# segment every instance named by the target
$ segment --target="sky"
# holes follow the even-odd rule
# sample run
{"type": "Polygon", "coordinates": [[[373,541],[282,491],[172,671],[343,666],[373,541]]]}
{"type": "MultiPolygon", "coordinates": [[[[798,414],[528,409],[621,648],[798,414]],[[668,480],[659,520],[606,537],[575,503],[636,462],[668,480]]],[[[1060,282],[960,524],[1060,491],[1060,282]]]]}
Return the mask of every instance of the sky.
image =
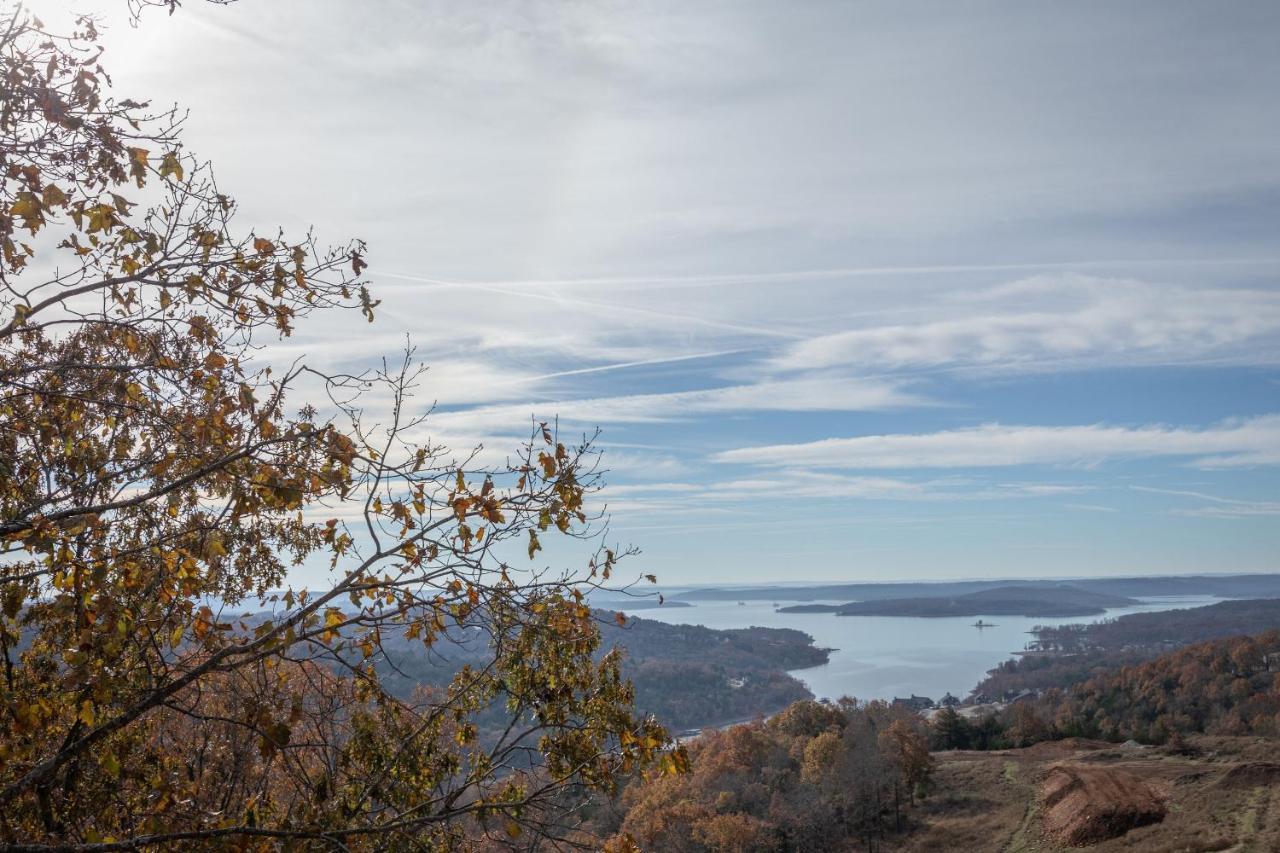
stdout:
{"type": "Polygon", "coordinates": [[[500,458],[527,433],[530,417],[558,417],[562,433],[601,430],[613,538],[642,548],[633,570],[657,573],[665,584],[1253,572],[1280,568],[1280,4],[1265,2],[639,2],[243,0],[225,8],[189,0],[172,18],[156,10],[130,28],[122,0],[38,0],[30,5],[51,25],[70,8],[102,12],[117,92],[190,108],[186,146],[214,163],[220,183],[240,201],[243,225],[313,227],[321,241],[368,240],[371,289],[383,301],[376,324],[317,315],[271,355],[356,370],[412,341],[431,368],[421,391],[432,438],[500,458]]]}

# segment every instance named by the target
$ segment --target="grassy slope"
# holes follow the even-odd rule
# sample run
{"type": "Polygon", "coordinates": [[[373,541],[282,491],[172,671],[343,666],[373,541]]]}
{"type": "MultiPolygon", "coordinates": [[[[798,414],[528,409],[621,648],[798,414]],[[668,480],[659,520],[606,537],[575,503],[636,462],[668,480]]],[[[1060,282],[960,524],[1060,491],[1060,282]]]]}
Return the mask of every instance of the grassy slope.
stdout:
{"type": "Polygon", "coordinates": [[[1256,738],[1195,737],[1190,740],[1203,751],[1193,758],[1162,749],[1126,750],[1114,747],[1076,749],[1081,745],[1064,742],[1041,744],[1028,749],[986,753],[962,752],[937,754],[940,762],[934,793],[912,813],[918,827],[910,835],[886,848],[905,853],[939,853],[962,850],[972,853],[1064,852],[1082,848],[1064,848],[1041,834],[1039,781],[1055,762],[1113,767],[1133,773],[1168,797],[1168,814],[1161,823],[1135,829],[1122,836],[1083,848],[1101,853],[1164,853],[1168,851],[1254,853],[1280,850],[1280,786],[1273,784],[1232,784],[1223,778],[1235,767],[1252,762],[1275,760],[1280,751],[1280,744],[1256,738]]]}

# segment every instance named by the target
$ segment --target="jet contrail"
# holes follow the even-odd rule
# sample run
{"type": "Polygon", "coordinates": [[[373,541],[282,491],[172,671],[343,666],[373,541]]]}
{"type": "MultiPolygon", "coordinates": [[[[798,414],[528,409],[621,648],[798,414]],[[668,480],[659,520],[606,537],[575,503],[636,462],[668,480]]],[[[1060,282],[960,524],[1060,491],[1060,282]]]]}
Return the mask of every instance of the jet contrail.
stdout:
{"type": "Polygon", "coordinates": [[[615,370],[709,358],[737,354],[750,351],[746,348],[732,349],[664,357],[602,365],[594,367],[575,369],[528,377],[522,381],[537,381],[577,375],[605,372],[615,370]]]}
{"type": "Polygon", "coordinates": [[[1236,266],[1280,264],[1280,258],[1140,258],[1009,263],[850,267],[758,273],[740,273],[673,276],[614,277],[453,281],[386,272],[379,275],[438,285],[444,287],[513,287],[664,284],[692,286],[719,286],[743,283],[813,281],[882,275],[920,275],[973,272],[1028,271],[1048,269],[1151,266],[1236,266]]]}
{"type": "Polygon", "coordinates": [[[505,289],[514,286],[523,286],[519,282],[512,284],[503,282],[498,285],[479,282],[453,282],[398,273],[385,272],[379,275],[410,281],[420,282],[436,286],[476,290],[508,296],[546,301],[561,305],[573,305],[589,308],[624,312],[630,314],[641,314],[668,321],[700,325],[727,331],[795,340],[806,339],[806,335],[749,325],[660,311],[628,305],[622,305],[560,295],[505,289]]]}

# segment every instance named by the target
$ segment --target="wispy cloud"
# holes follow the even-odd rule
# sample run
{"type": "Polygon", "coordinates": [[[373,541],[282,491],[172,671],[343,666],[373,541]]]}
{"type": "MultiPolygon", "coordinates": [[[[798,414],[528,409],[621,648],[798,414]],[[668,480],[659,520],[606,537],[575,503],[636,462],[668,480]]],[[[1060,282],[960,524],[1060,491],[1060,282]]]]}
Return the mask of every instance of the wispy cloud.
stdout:
{"type": "Polygon", "coordinates": [[[602,495],[619,512],[653,511],[660,507],[672,512],[752,501],[845,501],[849,500],[949,502],[956,501],[986,501],[1062,497],[1084,494],[1093,490],[1091,486],[1050,483],[996,483],[968,478],[936,478],[919,480],[874,476],[857,476],[801,469],[788,469],[754,477],[712,481],[704,483],[672,482],[608,486],[602,495]]]}
{"type": "MultiPolygon", "coordinates": [[[[852,524],[940,573],[971,570],[1014,548],[1041,547],[1045,565],[1066,569],[1116,546],[1150,555],[1150,566],[1194,568],[1217,544],[1173,535],[1157,543],[1102,506],[1275,521],[1271,501],[1130,492],[1115,460],[1143,459],[1141,483],[1173,487],[1196,465],[1208,490],[1268,497],[1280,471],[1278,419],[1221,420],[1270,410],[1280,353],[1280,264],[1273,239],[1280,219],[1280,112],[1273,109],[1279,5],[1253,1],[1222,15],[1172,14],[1157,0],[1122,5],[1062,4],[1051,18],[942,3],[924,17],[895,4],[811,4],[804,15],[778,16],[774,3],[395,2],[371,17],[359,3],[292,0],[192,8],[137,29],[123,25],[118,0],[76,0],[77,7],[107,15],[108,63],[121,93],[192,108],[187,143],[217,164],[220,182],[241,201],[242,225],[369,240],[370,288],[382,302],[374,325],[320,310],[257,359],[357,373],[399,353],[408,337],[427,364],[414,413],[438,401],[420,436],[499,465],[538,419],[558,418],[568,434],[604,427],[605,453],[615,510],[630,520],[659,515],[672,535],[665,559],[685,567],[700,546],[724,556],[695,571],[769,574],[757,535],[802,525],[837,573],[852,524]],[[1084,543],[1071,528],[1089,511],[1116,539],[1084,543]],[[877,527],[888,514],[880,502],[911,518],[898,543],[877,527]],[[286,99],[260,97],[262,80],[297,80],[286,99]],[[1022,540],[1002,499],[1038,524],[1022,540]],[[1088,472],[1019,471],[1016,466],[1096,466],[1088,472]],[[991,500],[969,519],[948,502],[991,500]],[[705,512],[722,534],[680,515],[705,512]],[[826,501],[826,517],[803,517],[810,504],[826,501]],[[1074,543],[1054,564],[1054,541],[1074,543]],[[792,516],[770,527],[779,502],[792,516]]],[[[1280,526],[1258,527],[1231,545],[1247,565],[1273,567],[1280,526]]],[[[325,402],[324,390],[308,379],[290,403],[325,402]]],[[[368,421],[385,420],[390,401],[372,394],[368,421]]]]}
{"type": "Polygon", "coordinates": [[[981,263],[917,265],[867,266],[785,270],[766,272],[735,272],[688,275],[606,276],[567,278],[533,278],[469,281],[382,271],[379,275],[446,288],[567,288],[651,289],[664,286],[695,287],[729,287],[747,284],[799,284],[860,278],[931,276],[965,273],[1008,273],[1050,271],[1069,272],[1093,268],[1115,269],[1120,268],[1205,267],[1272,265],[1280,263],[1280,257],[1229,258],[1142,258],[1082,259],[1013,263],[981,263]]]}
{"type": "Polygon", "coordinates": [[[1253,518],[1273,516],[1280,516],[1280,502],[1248,500],[1224,497],[1198,491],[1155,487],[1131,486],[1132,490],[1155,494],[1159,494],[1210,502],[1209,506],[1172,509],[1172,513],[1178,515],[1211,518],[1253,518]]]}
{"type": "Polygon", "coordinates": [[[1275,363],[1280,357],[1280,293],[1272,290],[1230,290],[1161,286],[1142,281],[1069,276],[1032,278],[951,300],[948,318],[918,323],[864,327],[818,336],[789,347],[772,361],[773,368],[784,370],[856,365],[874,369],[928,367],[949,365],[1009,369],[1080,365],[1185,362],[1189,359],[1227,353],[1252,363],[1275,363]],[[1264,337],[1272,337],[1271,345],[1243,351],[1239,348],[1264,337]]]}
{"type": "Polygon", "coordinates": [[[535,289],[470,282],[449,282],[397,273],[382,273],[387,277],[416,281],[433,285],[502,296],[517,300],[534,300],[552,303],[560,309],[569,308],[581,310],[595,315],[624,313],[630,316],[669,324],[705,326],[715,330],[742,334],[791,339],[803,337],[800,333],[784,330],[767,325],[726,321],[702,315],[663,310],[631,304],[620,304],[563,293],[549,293],[535,289]]]}
{"type": "Polygon", "coordinates": [[[1024,465],[1092,465],[1115,458],[1192,457],[1198,467],[1217,468],[1280,464],[1280,414],[1249,419],[1224,422],[1204,430],[1163,426],[1119,427],[1100,425],[1046,427],[993,425],[921,434],[892,434],[828,439],[808,443],[732,449],[715,455],[715,461],[766,466],[805,466],[818,468],[875,469],[948,468],[979,468],[1024,465]]]}
{"type": "Polygon", "coordinates": [[[1261,502],[1246,505],[1226,506],[1211,506],[1174,510],[1174,514],[1193,517],[1230,519],[1272,517],[1280,516],[1280,502],[1261,502]]]}
{"type": "Polygon", "coordinates": [[[543,420],[558,417],[561,423],[591,426],[613,423],[639,423],[667,421],[714,413],[778,411],[810,412],[829,411],[879,411],[931,405],[929,400],[910,391],[898,383],[854,379],[836,376],[818,376],[787,381],[772,381],[699,390],[481,407],[437,414],[432,419],[433,426],[446,430],[491,430],[526,425],[531,414],[543,420]]]}

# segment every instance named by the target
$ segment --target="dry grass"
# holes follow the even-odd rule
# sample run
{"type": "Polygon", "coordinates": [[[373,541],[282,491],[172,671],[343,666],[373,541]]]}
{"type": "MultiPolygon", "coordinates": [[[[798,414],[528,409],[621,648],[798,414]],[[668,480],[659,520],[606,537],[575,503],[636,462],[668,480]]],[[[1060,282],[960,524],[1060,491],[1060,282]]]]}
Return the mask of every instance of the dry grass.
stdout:
{"type": "Polygon", "coordinates": [[[992,753],[959,752],[939,754],[940,763],[933,794],[912,812],[917,829],[891,849],[904,853],[1063,853],[1076,849],[1112,853],[1275,853],[1280,850],[1280,789],[1267,769],[1256,766],[1280,755],[1280,744],[1256,738],[1197,738],[1194,744],[1199,753],[1186,756],[1161,749],[1125,750],[1109,745],[1078,743],[992,753]],[[1169,811],[1162,822],[1133,829],[1121,836],[1081,848],[1064,848],[1042,832],[1041,784],[1051,767],[1059,765],[1104,766],[1138,777],[1164,798],[1169,811]]]}

